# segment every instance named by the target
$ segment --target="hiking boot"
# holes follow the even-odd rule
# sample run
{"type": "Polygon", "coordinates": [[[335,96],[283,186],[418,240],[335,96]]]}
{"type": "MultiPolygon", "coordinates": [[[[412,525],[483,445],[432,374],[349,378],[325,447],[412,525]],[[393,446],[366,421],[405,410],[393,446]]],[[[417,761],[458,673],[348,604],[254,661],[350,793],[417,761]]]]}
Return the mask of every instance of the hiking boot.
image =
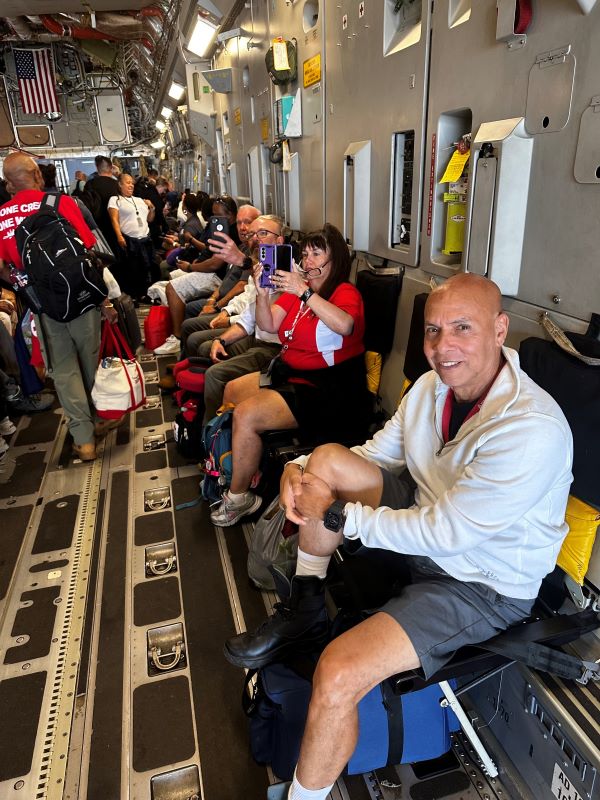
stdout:
{"type": "Polygon", "coordinates": [[[127,415],[123,415],[116,419],[102,419],[95,423],[94,430],[95,437],[98,439],[105,437],[110,431],[119,427],[123,424],[127,415]]]}
{"type": "Polygon", "coordinates": [[[170,335],[162,345],[154,349],[154,354],[158,355],[162,355],[179,354],[181,348],[181,344],[180,339],[173,335],[170,335]]]}
{"type": "Polygon", "coordinates": [[[73,449],[74,455],[82,461],[85,462],[92,461],[96,459],[96,452],[95,443],[86,443],[79,445],[73,443],[73,449]]]}
{"type": "Polygon", "coordinates": [[[253,633],[245,632],[227,640],[224,647],[225,656],[233,665],[250,668],[260,668],[271,662],[280,661],[297,654],[319,652],[327,642],[328,634],[328,619],[325,604],[324,580],[311,576],[296,576],[291,579],[289,598],[275,605],[275,613],[271,616],[253,633]]]}
{"type": "Polygon", "coordinates": [[[4,419],[0,420],[0,436],[7,436],[12,435],[16,431],[16,427],[7,415],[4,419]]]}
{"type": "Polygon", "coordinates": [[[213,524],[222,527],[226,527],[234,525],[243,517],[254,513],[262,505],[262,498],[249,491],[245,493],[244,499],[240,504],[233,503],[229,497],[228,493],[225,493],[221,502],[217,509],[211,513],[210,517],[213,524]]]}
{"type": "Polygon", "coordinates": [[[53,405],[55,398],[53,394],[42,392],[44,393],[31,395],[27,397],[21,393],[15,398],[8,398],[11,410],[23,414],[28,414],[41,412],[47,410],[53,405]]]}

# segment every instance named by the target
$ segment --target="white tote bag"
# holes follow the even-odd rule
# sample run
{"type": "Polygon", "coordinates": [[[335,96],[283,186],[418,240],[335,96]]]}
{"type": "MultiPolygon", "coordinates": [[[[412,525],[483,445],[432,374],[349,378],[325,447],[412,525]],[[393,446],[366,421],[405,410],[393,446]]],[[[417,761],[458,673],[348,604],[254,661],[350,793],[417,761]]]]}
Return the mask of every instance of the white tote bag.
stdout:
{"type": "Polygon", "coordinates": [[[104,321],[100,351],[100,358],[91,395],[99,418],[116,419],[142,405],[146,400],[143,370],[136,360],[118,327],[104,321]]]}

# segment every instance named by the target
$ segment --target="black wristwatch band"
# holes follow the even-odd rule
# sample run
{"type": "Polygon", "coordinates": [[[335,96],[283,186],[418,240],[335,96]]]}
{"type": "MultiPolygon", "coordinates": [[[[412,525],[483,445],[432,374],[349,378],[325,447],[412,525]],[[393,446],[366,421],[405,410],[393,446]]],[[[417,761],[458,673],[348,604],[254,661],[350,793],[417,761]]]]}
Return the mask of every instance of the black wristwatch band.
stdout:
{"type": "Polygon", "coordinates": [[[345,522],[345,515],[344,510],[345,506],[345,502],[336,499],[329,507],[325,513],[324,521],[324,527],[333,532],[339,533],[343,529],[345,522]]]}
{"type": "Polygon", "coordinates": [[[248,270],[252,268],[253,264],[253,260],[250,256],[246,256],[243,261],[242,266],[243,270],[248,270]]]}
{"type": "Polygon", "coordinates": [[[314,293],[314,291],[309,287],[300,295],[300,299],[302,303],[306,304],[310,298],[314,293]]]}
{"type": "Polygon", "coordinates": [[[220,337],[216,340],[224,347],[225,347],[229,344],[228,343],[224,338],[220,337]]]}

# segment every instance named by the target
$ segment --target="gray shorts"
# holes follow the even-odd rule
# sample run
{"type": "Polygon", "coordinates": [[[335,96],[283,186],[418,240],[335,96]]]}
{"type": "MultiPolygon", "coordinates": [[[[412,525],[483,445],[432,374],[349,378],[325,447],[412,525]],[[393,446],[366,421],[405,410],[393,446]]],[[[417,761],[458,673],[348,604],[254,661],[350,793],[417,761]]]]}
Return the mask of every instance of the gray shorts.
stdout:
{"type": "MultiPolygon", "coordinates": [[[[393,617],[405,631],[420,659],[422,669],[428,678],[441,668],[458,648],[483,642],[529,616],[534,600],[505,597],[483,583],[465,582],[454,579],[427,557],[406,556],[413,583],[404,588],[400,595],[389,600],[380,610],[393,617]]],[[[412,504],[412,494],[405,480],[383,470],[383,491],[380,505],[395,509],[407,507],[412,504]]]]}

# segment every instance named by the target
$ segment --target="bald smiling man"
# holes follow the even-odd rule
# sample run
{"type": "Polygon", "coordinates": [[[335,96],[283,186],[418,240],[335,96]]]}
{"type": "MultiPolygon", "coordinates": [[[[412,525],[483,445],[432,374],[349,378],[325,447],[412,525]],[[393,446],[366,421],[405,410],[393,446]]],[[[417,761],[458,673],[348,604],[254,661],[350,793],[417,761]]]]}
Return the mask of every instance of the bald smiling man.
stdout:
{"type": "Polygon", "coordinates": [[[327,624],[323,585],[330,556],[340,544],[360,557],[361,548],[377,548],[388,557],[403,554],[413,581],[371,617],[328,644],[318,663],[300,757],[289,797],[293,800],[324,800],[353,752],[358,736],[357,704],[374,686],[395,673],[420,667],[429,678],[462,646],[479,643],[528,616],[542,580],[553,568],[567,528],[564,517],[571,479],[572,436],[558,404],[520,370],[517,352],[504,345],[509,325],[497,285],[479,275],[463,274],[450,279],[430,293],[425,310],[424,351],[432,370],[417,380],[390,421],[365,445],[348,450],[338,445],[326,445],[286,466],[281,483],[281,498],[289,518],[300,525],[297,571],[291,582],[290,598],[255,634],[243,633],[226,642],[225,655],[238,666],[256,667],[314,647],[325,639],[327,624]]]}

